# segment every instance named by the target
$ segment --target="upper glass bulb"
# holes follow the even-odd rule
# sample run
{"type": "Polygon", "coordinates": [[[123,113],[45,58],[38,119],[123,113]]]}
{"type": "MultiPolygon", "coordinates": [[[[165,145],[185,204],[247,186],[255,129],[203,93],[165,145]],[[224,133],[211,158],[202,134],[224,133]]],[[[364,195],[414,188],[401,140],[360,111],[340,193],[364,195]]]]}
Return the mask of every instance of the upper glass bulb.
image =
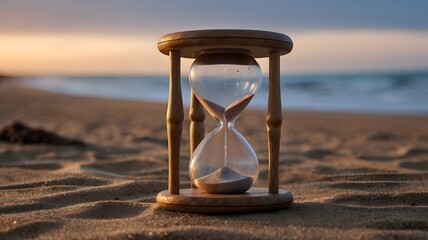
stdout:
{"type": "Polygon", "coordinates": [[[225,122],[230,122],[236,119],[249,102],[261,84],[262,79],[262,75],[260,67],[255,59],[246,54],[238,53],[207,53],[200,56],[195,60],[190,69],[190,85],[195,94],[213,117],[225,122]]]}

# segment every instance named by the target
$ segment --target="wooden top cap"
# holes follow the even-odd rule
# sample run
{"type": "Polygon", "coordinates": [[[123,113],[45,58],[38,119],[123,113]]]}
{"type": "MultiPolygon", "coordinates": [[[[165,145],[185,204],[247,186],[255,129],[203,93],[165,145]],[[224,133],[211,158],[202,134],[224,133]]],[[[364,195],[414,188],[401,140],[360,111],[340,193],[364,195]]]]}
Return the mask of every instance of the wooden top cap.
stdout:
{"type": "Polygon", "coordinates": [[[252,30],[215,29],[217,30],[202,30],[178,32],[167,34],[160,39],[157,44],[159,51],[168,56],[170,50],[179,50],[181,57],[188,58],[197,58],[203,50],[214,49],[241,49],[249,51],[252,57],[257,58],[268,57],[271,51],[279,51],[280,55],[288,54],[293,49],[293,43],[290,37],[286,35],[278,33],[265,31],[252,30]]]}

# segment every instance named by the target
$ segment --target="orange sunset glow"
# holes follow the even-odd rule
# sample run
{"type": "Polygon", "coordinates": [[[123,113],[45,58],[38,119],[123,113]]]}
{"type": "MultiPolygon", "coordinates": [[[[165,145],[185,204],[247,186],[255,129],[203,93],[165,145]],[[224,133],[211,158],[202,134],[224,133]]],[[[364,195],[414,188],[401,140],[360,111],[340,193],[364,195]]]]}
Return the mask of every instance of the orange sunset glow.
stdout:
{"type": "MultiPolygon", "coordinates": [[[[153,36],[148,37],[140,36],[112,36],[52,34],[29,34],[27,35],[1,35],[0,40],[0,51],[2,55],[0,62],[0,72],[13,74],[20,73],[25,75],[32,74],[77,74],[81,73],[102,74],[164,74],[168,64],[168,60],[157,51],[156,44],[157,38],[153,36]]],[[[335,31],[298,33],[293,36],[295,46],[289,58],[284,59],[282,69],[290,73],[325,72],[341,71],[340,72],[404,69],[424,67],[428,61],[428,33],[393,31],[378,32],[367,30],[355,30],[353,31],[335,31]]],[[[184,61],[183,68],[188,69],[191,61],[184,61]]],[[[266,59],[259,59],[266,72],[266,59]]]]}

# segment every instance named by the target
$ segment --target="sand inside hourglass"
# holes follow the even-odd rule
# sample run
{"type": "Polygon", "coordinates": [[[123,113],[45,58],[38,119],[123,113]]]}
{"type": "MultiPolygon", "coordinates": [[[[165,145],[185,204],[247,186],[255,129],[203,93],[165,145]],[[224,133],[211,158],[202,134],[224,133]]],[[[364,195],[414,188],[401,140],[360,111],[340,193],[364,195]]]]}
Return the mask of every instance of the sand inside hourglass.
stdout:
{"type": "Polygon", "coordinates": [[[215,117],[223,122],[229,122],[235,118],[239,116],[240,113],[244,110],[251,100],[255,94],[251,94],[240,98],[231,103],[228,107],[225,108],[213,102],[206,99],[200,98],[198,98],[200,101],[212,116],[215,117]]]}
{"type": "MultiPolygon", "coordinates": [[[[209,175],[196,179],[195,178],[195,183],[198,187],[207,192],[221,194],[244,193],[252,186],[253,178],[242,175],[227,166],[226,160],[227,158],[227,144],[225,141],[225,147],[224,167],[220,168],[209,175]]],[[[233,102],[226,108],[205,99],[200,98],[200,101],[211,114],[212,115],[222,121],[225,127],[227,128],[227,123],[235,119],[245,108],[251,100],[254,95],[248,95],[238,99],[233,102]]],[[[225,134],[225,140],[227,139],[225,134]]]]}
{"type": "Polygon", "coordinates": [[[200,188],[210,193],[219,194],[230,194],[245,193],[251,186],[253,181],[253,177],[246,177],[240,174],[228,167],[223,167],[204,177],[195,180],[195,184],[200,188]]]}

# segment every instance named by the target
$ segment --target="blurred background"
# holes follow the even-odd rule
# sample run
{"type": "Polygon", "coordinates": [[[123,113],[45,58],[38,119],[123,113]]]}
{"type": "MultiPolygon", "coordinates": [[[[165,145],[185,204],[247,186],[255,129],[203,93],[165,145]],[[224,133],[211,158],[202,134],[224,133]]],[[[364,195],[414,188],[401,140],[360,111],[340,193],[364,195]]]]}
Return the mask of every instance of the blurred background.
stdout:
{"type": "MultiPolygon", "coordinates": [[[[281,70],[283,105],[284,110],[356,112],[390,114],[428,114],[428,13],[428,2],[421,0],[398,1],[380,0],[343,1],[339,0],[313,1],[197,1],[77,0],[0,0],[0,76],[17,76],[7,83],[72,95],[163,102],[167,101],[169,59],[157,50],[156,43],[161,36],[170,32],[203,29],[253,29],[280,32],[288,35],[294,40],[294,50],[288,55],[282,57],[281,70]]],[[[249,107],[256,108],[265,108],[267,103],[267,78],[249,107]]],[[[188,104],[189,89],[187,75],[192,60],[182,59],[183,101],[188,104]]],[[[267,59],[257,59],[267,76],[267,59]]]]}

